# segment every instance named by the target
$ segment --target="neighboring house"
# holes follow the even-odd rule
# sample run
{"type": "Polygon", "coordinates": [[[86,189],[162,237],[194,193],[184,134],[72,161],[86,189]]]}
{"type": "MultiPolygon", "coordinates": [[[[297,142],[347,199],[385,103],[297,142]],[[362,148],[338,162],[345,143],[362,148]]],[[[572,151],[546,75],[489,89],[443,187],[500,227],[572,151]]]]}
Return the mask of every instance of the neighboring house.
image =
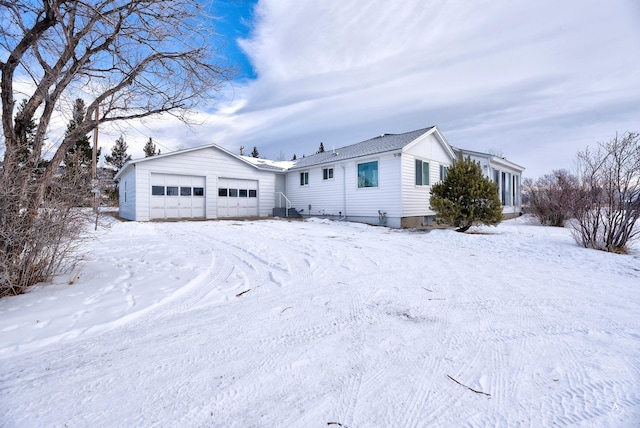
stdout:
{"type": "MultiPolygon", "coordinates": [[[[120,191],[120,215],[124,218],[141,221],[174,218],[215,218],[284,216],[289,215],[317,216],[398,227],[417,227],[430,224],[436,215],[429,207],[431,185],[442,180],[457,154],[435,126],[401,134],[386,134],[352,145],[286,162],[277,162],[236,155],[214,144],[128,162],[116,176],[120,191]]],[[[519,190],[522,168],[504,159],[482,153],[458,150],[462,154],[480,161],[488,177],[495,170],[500,184],[506,214],[519,212],[519,190]]]]}

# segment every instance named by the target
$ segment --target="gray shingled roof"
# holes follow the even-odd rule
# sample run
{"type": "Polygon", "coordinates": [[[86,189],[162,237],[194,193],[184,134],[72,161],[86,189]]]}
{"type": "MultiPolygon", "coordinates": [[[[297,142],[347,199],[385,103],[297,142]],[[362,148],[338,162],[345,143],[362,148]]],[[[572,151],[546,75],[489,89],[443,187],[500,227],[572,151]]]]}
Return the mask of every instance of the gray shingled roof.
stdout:
{"type": "Polygon", "coordinates": [[[338,161],[369,155],[402,149],[402,148],[433,128],[434,126],[400,134],[385,134],[351,145],[307,156],[296,160],[292,170],[303,168],[326,163],[332,163],[338,161]]]}

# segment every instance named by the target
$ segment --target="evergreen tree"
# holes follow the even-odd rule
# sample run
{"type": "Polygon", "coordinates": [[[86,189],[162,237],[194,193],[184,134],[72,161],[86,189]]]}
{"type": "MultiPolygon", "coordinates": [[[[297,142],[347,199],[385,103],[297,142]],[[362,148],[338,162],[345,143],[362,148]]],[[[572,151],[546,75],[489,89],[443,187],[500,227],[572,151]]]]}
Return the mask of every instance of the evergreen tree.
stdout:
{"type": "Polygon", "coordinates": [[[290,160],[294,161],[297,160],[297,157],[295,153],[294,152],[292,159],[290,160]]]}
{"type": "MultiPolygon", "coordinates": [[[[93,152],[93,148],[88,135],[84,135],[69,148],[65,154],[64,161],[64,171],[62,177],[62,185],[68,195],[74,195],[76,199],[72,203],[75,205],[81,205],[85,204],[90,200],[91,194],[91,168],[93,152]]],[[[73,132],[85,120],[86,112],[86,107],[83,99],[76,99],[72,111],[72,117],[69,122],[65,135],[66,136],[73,132]]],[[[96,155],[96,159],[101,155],[99,150],[96,155]]]]}
{"type": "Polygon", "coordinates": [[[437,214],[436,218],[439,223],[444,223],[456,227],[458,232],[464,232],[477,223],[492,225],[497,225],[502,219],[502,205],[499,197],[497,184],[493,182],[482,174],[482,170],[479,163],[472,161],[470,157],[460,158],[454,162],[443,181],[432,186],[430,202],[431,207],[437,214]]]}
{"type": "MultiPolygon", "coordinates": [[[[88,135],[84,135],[82,138],[75,142],[67,152],[65,156],[65,169],[75,168],[77,170],[83,167],[89,167],[92,161],[93,152],[93,148],[88,135]]],[[[81,99],[76,99],[73,107],[72,116],[67,127],[65,135],[69,134],[74,130],[85,120],[86,112],[86,107],[84,101],[81,99]]],[[[99,148],[96,154],[96,160],[100,157],[101,151],[99,148]]]]}
{"type": "MultiPolygon", "coordinates": [[[[24,110],[26,106],[27,100],[23,99],[17,109],[15,120],[16,128],[21,119],[24,123],[20,124],[20,132],[18,136],[19,148],[17,153],[18,155],[18,163],[21,169],[25,167],[33,151],[33,147],[37,125],[34,119],[26,120],[22,119],[24,110]]],[[[42,171],[50,162],[41,158],[37,160],[37,164],[35,168],[35,174],[40,174],[42,171]]]]}
{"type": "MultiPolygon", "coordinates": [[[[23,165],[27,162],[29,155],[32,151],[35,132],[37,126],[35,121],[33,118],[25,122],[21,128],[20,136],[18,135],[19,144],[20,146],[18,156],[18,160],[21,165],[23,165]]],[[[27,100],[23,99],[17,109],[15,120],[17,123],[23,115],[23,112],[26,106],[27,100]]]]}
{"type": "Polygon", "coordinates": [[[325,149],[322,141],[319,146],[319,148],[317,152],[318,154],[320,153],[324,153],[325,151],[325,149]]]}
{"type": "Polygon", "coordinates": [[[161,153],[160,149],[156,150],[156,146],[152,141],[152,140],[151,136],[143,148],[144,153],[146,157],[150,157],[158,155],[162,154],[161,153]]]}
{"type": "Polygon", "coordinates": [[[116,141],[112,149],[111,155],[105,155],[105,162],[110,165],[114,168],[114,175],[122,168],[127,161],[131,160],[131,156],[127,154],[128,146],[125,141],[122,134],[116,141]]]}
{"type": "Polygon", "coordinates": [[[251,151],[251,156],[255,158],[259,158],[259,153],[256,146],[254,146],[252,152],[251,151]]]}

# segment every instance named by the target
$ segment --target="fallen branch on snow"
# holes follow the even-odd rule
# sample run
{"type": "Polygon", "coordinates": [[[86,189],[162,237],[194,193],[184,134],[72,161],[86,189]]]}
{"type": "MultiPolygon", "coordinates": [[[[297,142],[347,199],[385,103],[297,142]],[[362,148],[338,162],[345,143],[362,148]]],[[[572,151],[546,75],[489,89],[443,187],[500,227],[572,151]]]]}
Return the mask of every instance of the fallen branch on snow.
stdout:
{"type": "Polygon", "coordinates": [[[246,293],[250,291],[252,289],[248,289],[240,293],[236,294],[236,297],[239,297],[246,293]]]}
{"type": "Polygon", "coordinates": [[[434,291],[432,290],[424,287],[420,287],[427,291],[432,292],[434,291]]]}
{"type": "Polygon", "coordinates": [[[338,422],[327,422],[327,425],[335,425],[345,428],[347,428],[347,426],[342,424],[338,422]]]}
{"type": "Polygon", "coordinates": [[[281,314],[285,311],[292,308],[291,306],[289,307],[285,307],[281,312],[281,314]]]}
{"type": "Polygon", "coordinates": [[[490,394],[480,391],[474,389],[461,383],[449,375],[447,373],[447,377],[458,384],[478,394],[482,394],[487,396],[491,396],[490,394]]]}

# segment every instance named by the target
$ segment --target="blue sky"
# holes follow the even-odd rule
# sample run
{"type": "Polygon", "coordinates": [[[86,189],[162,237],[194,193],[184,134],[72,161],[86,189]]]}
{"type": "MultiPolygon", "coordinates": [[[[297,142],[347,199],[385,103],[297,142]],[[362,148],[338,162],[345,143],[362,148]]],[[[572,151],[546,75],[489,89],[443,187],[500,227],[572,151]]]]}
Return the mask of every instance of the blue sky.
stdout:
{"type": "Polygon", "coordinates": [[[401,2],[348,0],[302,1],[298,0],[210,1],[210,12],[218,16],[216,27],[227,46],[222,52],[241,72],[213,108],[197,114],[203,125],[188,128],[167,119],[149,122],[139,138],[133,134],[126,137],[134,157],[142,156],[142,147],[149,135],[166,151],[216,142],[235,153],[244,145],[246,154],[256,145],[262,157],[277,159],[314,153],[322,141],[327,148],[349,145],[383,133],[401,133],[437,124],[451,145],[479,151],[494,151],[527,168],[525,176],[536,177],[558,168],[573,168],[576,153],[587,146],[612,138],[616,132],[640,131],[640,2],[633,0],[535,0],[480,0],[476,1],[406,0],[401,2]]]}

